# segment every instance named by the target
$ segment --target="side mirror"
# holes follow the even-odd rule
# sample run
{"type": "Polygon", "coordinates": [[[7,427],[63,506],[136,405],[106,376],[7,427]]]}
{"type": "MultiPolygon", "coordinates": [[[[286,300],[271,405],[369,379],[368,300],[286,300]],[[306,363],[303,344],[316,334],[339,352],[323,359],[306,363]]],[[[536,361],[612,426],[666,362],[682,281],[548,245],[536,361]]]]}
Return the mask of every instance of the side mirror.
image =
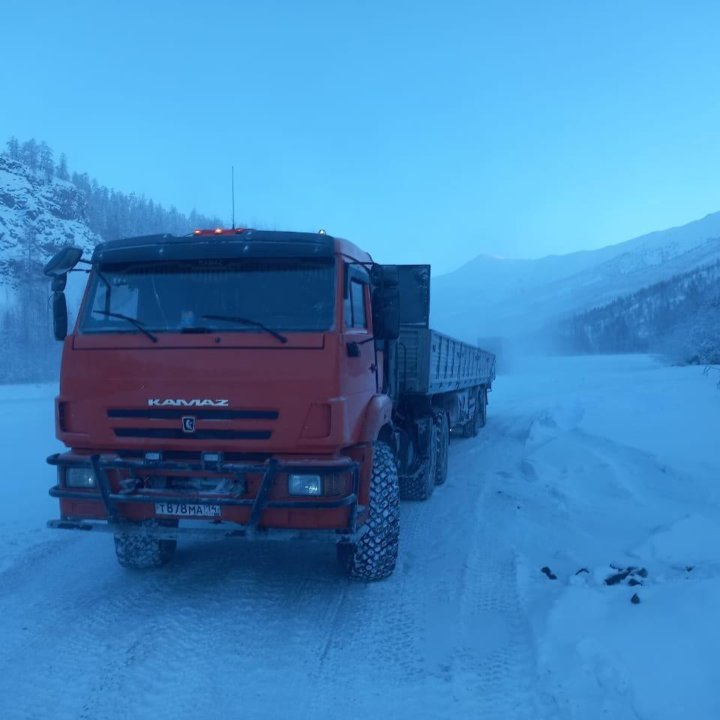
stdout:
{"type": "Polygon", "coordinates": [[[385,268],[390,267],[376,264],[372,264],[370,271],[370,278],[371,282],[374,287],[380,287],[383,283],[384,274],[385,268]]]}
{"type": "Polygon", "coordinates": [[[51,290],[54,292],[64,292],[67,282],[67,274],[61,274],[53,277],[51,284],[51,290]]]}
{"type": "Polygon", "coordinates": [[[46,276],[55,277],[65,275],[76,266],[82,256],[83,252],[80,248],[69,246],[63,248],[54,255],[45,266],[43,271],[46,276]]]}
{"type": "Polygon", "coordinates": [[[63,292],[57,291],[53,293],[52,299],[53,321],[54,336],[56,340],[60,341],[64,340],[67,335],[68,323],[68,319],[66,299],[63,292]]]}
{"type": "Polygon", "coordinates": [[[52,278],[51,287],[53,292],[52,299],[53,325],[54,336],[56,340],[61,341],[67,336],[68,322],[67,304],[64,292],[67,281],[67,275],[79,262],[83,253],[82,249],[72,246],[61,248],[48,262],[44,268],[44,274],[52,278]]]}
{"type": "Polygon", "coordinates": [[[383,329],[382,339],[395,340],[400,336],[400,320],[399,297],[399,293],[397,293],[397,301],[393,304],[389,304],[384,307],[382,315],[382,331],[383,329]]]}
{"type": "Polygon", "coordinates": [[[371,278],[373,285],[373,325],[375,336],[380,339],[393,340],[398,338],[400,334],[400,309],[399,272],[397,266],[377,266],[372,267],[371,278]]]}

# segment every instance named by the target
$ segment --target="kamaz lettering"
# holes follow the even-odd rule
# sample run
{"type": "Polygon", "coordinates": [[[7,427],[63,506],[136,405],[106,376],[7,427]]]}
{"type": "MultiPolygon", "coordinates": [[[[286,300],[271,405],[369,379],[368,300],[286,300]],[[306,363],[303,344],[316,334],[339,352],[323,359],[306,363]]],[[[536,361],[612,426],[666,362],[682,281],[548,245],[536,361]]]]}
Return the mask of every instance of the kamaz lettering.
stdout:
{"type": "Polygon", "coordinates": [[[189,400],[181,399],[148,399],[148,406],[155,407],[229,407],[229,400],[225,399],[211,400],[213,399],[193,399],[189,400]]]}

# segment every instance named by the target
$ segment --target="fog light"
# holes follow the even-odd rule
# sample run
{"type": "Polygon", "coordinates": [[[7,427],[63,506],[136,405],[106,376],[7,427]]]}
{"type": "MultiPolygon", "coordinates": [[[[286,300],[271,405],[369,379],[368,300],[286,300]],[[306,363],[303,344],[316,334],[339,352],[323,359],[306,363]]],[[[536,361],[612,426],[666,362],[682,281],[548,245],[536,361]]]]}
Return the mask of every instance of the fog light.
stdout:
{"type": "Polygon", "coordinates": [[[290,495],[318,496],[322,494],[322,480],[319,475],[301,474],[290,474],[288,477],[288,491],[290,495]]]}
{"type": "Polygon", "coordinates": [[[96,486],[94,474],[91,468],[77,467],[70,467],[65,469],[65,483],[66,487],[79,488],[92,488],[96,486]]]}

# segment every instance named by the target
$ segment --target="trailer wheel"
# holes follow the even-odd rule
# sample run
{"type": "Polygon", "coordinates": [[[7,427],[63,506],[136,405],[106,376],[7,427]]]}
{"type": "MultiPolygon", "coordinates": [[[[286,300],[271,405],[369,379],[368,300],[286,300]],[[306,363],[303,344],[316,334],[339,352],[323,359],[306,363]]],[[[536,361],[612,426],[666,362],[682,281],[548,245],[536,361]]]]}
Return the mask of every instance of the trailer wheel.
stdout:
{"type": "Polygon", "coordinates": [[[447,478],[449,437],[449,423],[447,413],[440,410],[436,410],[433,415],[435,425],[437,429],[436,438],[436,467],[435,484],[440,485],[444,484],[447,478]]]}
{"type": "Polygon", "coordinates": [[[439,433],[437,426],[433,419],[431,426],[431,437],[429,441],[429,448],[430,454],[420,473],[408,476],[402,476],[400,479],[400,496],[403,500],[426,501],[432,494],[436,484],[437,470],[437,454],[438,444],[437,437],[439,433]]]}
{"type": "Polygon", "coordinates": [[[336,546],[338,558],[350,577],[364,581],[373,581],[382,579],[391,575],[395,568],[398,553],[399,539],[399,486],[396,462],[390,447],[384,443],[378,442],[373,445],[373,460],[369,502],[369,517],[366,524],[366,531],[356,544],[340,543],[336,546]]]}
{"type": "Polygon", "coordinates": [[[487,388],[482,387],[478,394],[478,414],[476,422],[476,427],[478,430],[486,425],[487,415],[487,388]]]}
{"type": "Polygon", "coordinates": [[[462,437],[467,438],[471,438],[477,436],[478,432],[477,424],[477,420],[478,408],[476,403],[472,418],[466,422],[462,427],[462,437]]]}
{"type": "MultiPolygon", "coordinates": [[[[134,532],[115,532],[114,537],[116,555],[118,562],[122,567],[136,569],[156,568],[168,563],[174,554],[177,544],[177,540],[159,539],[155,538],[151,535],[136,531],[134,532]]],[[[150,528],[158,525],[157,521],[147,521],[139,525],[150,528]]]]}
{"type": "Polygon", "coordinates": [[[473,416],[463,427],[463,437],[470,438],[477,436],[481,428],[485,426],[486,421],[487,403],[487,393],[485,387],[479,389],[477,394],[473,416]]]}

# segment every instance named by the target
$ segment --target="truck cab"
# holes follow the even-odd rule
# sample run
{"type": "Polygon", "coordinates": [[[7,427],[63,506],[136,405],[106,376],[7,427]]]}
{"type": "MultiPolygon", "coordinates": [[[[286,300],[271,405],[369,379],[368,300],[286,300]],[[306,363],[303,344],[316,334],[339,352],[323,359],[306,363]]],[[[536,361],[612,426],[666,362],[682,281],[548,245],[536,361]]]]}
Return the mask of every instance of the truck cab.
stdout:
{"type": "MultiPolygon", "coordinates": [[[[92,257],[87,287],[72,334],[64,338],[59,396],[56,403],[57,435],[69,451],[49,458],[58,468],[58,483],[51,491],[60,501],[59,527],[106,527],[113,531],[125,565],[159,564],[173,544],[183,519],[202,520],[235,535],[265,534],[272,530],[320,532],[353,547],[370,514],[369,487],[374,442],[391,420],[391,399],[383,394],[382,359],[374,340],[371,280],[372,258],[351,243],[325,234],[233,230],[196,232],[189,237],[155,236],[118,240],[97,245],[92,257]],[[132,557],[142,544],[149,561],[132,557]]],[[[58,279],[68,272],[61,262],[47,272],[58,279]]],[[[54,302],[62,331],[62,298],[54,302]]]]}

